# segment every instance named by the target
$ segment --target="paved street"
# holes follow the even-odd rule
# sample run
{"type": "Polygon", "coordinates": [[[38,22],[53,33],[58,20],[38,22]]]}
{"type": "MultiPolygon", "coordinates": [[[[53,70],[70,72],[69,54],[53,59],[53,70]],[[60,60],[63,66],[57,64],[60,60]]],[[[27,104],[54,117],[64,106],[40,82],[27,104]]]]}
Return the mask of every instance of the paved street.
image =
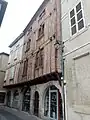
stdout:
{"type": "Polygon", "coordinates": [[[4,109],[0,108],[0,120],[40,120],[40,119],[34,116],[30,115],[26,113],[17,111],[10,108],[2,108],[4,109]]]}
{"type": "Polygon", "coordinates": [[[4,110],[0,109],[0,120],[23,120],[18,117],[4,110]]]}

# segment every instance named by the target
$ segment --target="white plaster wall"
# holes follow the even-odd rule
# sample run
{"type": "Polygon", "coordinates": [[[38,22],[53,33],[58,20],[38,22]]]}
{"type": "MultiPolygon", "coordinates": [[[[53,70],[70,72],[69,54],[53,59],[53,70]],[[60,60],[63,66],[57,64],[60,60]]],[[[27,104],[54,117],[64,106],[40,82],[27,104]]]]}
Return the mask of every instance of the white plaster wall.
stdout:
{"type": "Polygon", "coordinates": [[[67,99],[66,100],[67,105],[65,106],[67,107],[66,112],[67,120],[89,120],[90,118],[90,94],[89,96],[90,88],[90,78],[89,74],[90,72],[90,67],[89,63],[90,59],[90,28],[89,23],[90,25],[90,9],[89,4],[90,6],[90,1],[88,0],[62,0],[61,3],[61,10],[62,15],[61,19],[62,27],[62,39],[64,42],[65,47],[64,48],[64,55],[65,61],[64,68],[65,76],[64,76],[67,83],[66,92],[67,99]],[[72,36],[70,35],[70,31],[69,14],[70,10],[72,10],[77,4],[77,3],[81,1],[82,3],[84,12],[85,24],[85,28],[80,31],[81,32],[76,33],[76,35],[72,36]]]}

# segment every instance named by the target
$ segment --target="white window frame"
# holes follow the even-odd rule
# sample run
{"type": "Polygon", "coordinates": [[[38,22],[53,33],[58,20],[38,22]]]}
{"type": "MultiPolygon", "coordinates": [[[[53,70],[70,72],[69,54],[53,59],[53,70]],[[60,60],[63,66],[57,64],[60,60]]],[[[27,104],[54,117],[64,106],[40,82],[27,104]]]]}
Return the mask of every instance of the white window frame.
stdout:
{"type": "MultiPolygon", "coordinates": [[[[82,1],[80,1],[82,0],[78,1],[76,5],[71,9],[69,11],[69,20],[70,32],[70,36],[74,36],[78,33],[84,30],[83,29],[85,29],[85,22],[84,9],[82,1]],[[76,25],[75,23],[76,27],[76,31],[77,30],[75,34],[72,35],[72,32],[71,27],[72,29],[71,23],[70,12],[74,9],[75,15],[74,14],[75,18],[76,25]],[[81,22],[81,18],[79,21],[77,21],[77,13],[79,13],[81,11],[82,9],[82,13],[83,17],[82,18],[84,23],[84,27],[83,28],[79,30],[78,29],[78,23],[80,20],[81,22]],[[80,2],[81,4],[81,10],[79,10],[79,12],[77,12],[76,11],[76,7],[80,2]]],[[[72,18],[73,18],[73,17],[72,16],[72,18]]]]}

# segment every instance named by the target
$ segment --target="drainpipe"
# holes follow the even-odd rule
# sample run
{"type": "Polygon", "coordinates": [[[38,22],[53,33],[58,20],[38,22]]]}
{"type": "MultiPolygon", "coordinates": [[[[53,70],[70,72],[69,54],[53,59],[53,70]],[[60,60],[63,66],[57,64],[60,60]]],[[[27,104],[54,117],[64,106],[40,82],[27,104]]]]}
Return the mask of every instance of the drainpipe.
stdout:
{"type": "MultiPolygon", "coordinates": [[[[57,19],[56,22],[56,40],[55,44],[54,44],[56,49],[59,49],[60,54],[60,58],[61,62],[60,63],[62,76],[63,77],[59,78],[59,83],[61,83],[60,87],[61,86],[62,87],[63,101],[63,120],[66,120],[66,109],[65,96],[65,91],[64,87],[66,83],[64,83],[64,60],[63,56],[64,48],[64,42],[62,40],[62,26],[61,21],[60,22],[60,40],[58,40],[57,35],[57,19]]],[[[59,9],[57,3],[55,1],[56,7],[56,17],[58,13],[57,12],[57,8],[58,8],[60,12],[60,20],[61,20],[61,0],[57,0],[58,2],[59,4],[60,2],[60,7],[59,9]]]]}
{"type": "Polygon", "coordinates": [[[64,104],[63,107],[63,120],[66,120],[66,102],[65,99],[66,101],[65,94],[65,88],[64,88],[66,84],[65,82],[64,84],[64,60],[66,59],[63,58],[64,50],[64,42],[62,40],[62,29],[61,16],[61,0],[59,0],[60,4],[60,9],[59,7],[60,11],[59,9],[60,13],[60,33],[61,47],[61,67],[62,75],[61,80],[63,93],[63,100],[64,104]]]}

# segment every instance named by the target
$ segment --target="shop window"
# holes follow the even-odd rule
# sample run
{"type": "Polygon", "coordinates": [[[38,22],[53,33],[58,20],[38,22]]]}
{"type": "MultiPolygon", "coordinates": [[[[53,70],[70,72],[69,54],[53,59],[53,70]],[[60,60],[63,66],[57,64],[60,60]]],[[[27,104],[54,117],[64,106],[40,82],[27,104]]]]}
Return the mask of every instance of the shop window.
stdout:
{"type": "Polygon", "coordinates": [[[61,94],[60,94],[58,89],[54,86],[52,86],[47,89],[44,101],[44,115],[50,118],[51,119],[56,119],[54,120],[61,119],[59,120],[63,119],[62,106],[62,101],[61,94]]]}
{"type": "Polygon", "coordinates": [[[27,88],[24,92],[23,96],[23,100],[22,109],[24,111],[29,112],[30,108],[30,88],[27,88]]]}
{"type": "Polygon", "coordinates": [[[19,98],[19,93],[17,89],[14,93],[13,98],[14,100],[18,100],[19,98]]]}
{"type": "Polygon", "coordinates": [[[8,91],[7,94],[7,106],[10,107],[11,101],[11,91],[8,91]]]}
{"type": "Polygon", "coordinates": [[[49,116],[49,88],[46,93],[44,104],[44,114],[45,116],[49,116]]]}
{"type": "Polygon", "coordinates": [[[5,99],[5,93],[0,93],[0,103],[4,103],[5,99]]]}
{"type": "Polygon", "coordinates": [[[13,95],[13,99],[12,106],[14,108],[18,108],[19,95],[19,94],[18,90],[15,90],[13,95]]]}

